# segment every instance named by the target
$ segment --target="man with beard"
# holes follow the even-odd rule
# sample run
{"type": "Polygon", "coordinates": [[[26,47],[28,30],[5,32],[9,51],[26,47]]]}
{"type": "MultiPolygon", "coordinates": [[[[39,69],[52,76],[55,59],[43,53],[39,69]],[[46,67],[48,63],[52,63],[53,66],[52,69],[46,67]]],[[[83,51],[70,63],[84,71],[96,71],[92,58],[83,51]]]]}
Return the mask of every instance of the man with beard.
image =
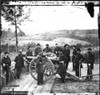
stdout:
{"type": "Polygon", "coordinates": [[[62,49],[58,46],[57,42],[55,45],[56,46],[54,50],[54,54],[55,53],[58,58],[60,54],[61,51],[62,53],[62,49]]]}
{"type": "Polygon", "coordinates": [[[52,52],[52,50],[49,46],[49,44],[46,44],[46,48],[45,48],[42,50],[46,53],[52,52]]]}
{"type": "Polygon", "coordinates": [[[34,51],[34,55],[37,56],[42,49],[40,44],[38,43],[36,46],[35,50],[34,51]]]}

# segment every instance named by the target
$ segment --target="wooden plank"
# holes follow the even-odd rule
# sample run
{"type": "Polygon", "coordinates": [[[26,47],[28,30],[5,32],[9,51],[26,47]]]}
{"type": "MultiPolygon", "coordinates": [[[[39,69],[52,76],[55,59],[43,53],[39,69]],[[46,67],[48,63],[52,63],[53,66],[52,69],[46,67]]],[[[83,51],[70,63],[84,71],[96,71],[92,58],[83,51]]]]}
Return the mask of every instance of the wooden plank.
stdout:
{"type": "Polygon", "coordinates": [[[34,93],[40,93],[42,91],[44,83],[43,85],[38,85],[35,90],[34,93]]]}
{"type": "Polygon", "coordinates": [[[26,76],[26,80],[20,81],[22,82],[18,84],[20,84],[20,87],[14,90],[21,91],[24,86],[32,79],[31,76],[28,76],[28,79],[26,76]]]}
{"type": "Polygon", "coordinates": [[[77,80],[81,81],[80,78],[71,74],[67,71],[66,74],[67,76],[75,80],[77,80]]]}
{"type": "Polygon", "coordinates": [[[29,81],[28,82],[21,90],[22,91],[27,91],[30,86],[32,85],[33,81],[34,81],[36,80],[32,79],[29,81]]]}
{"type": "Polygon", "coordinates": [[[34,93],[34,91],[37,87],[37,81],[33,81],[32,85],[30,85],[30,87],[26,90],[29,91],[33,91],[34,93]]]}
{"type": "Polygon", "coordinates": [[[51,77],[53,78],[49,80],[43,87],[43,88],[41,92],[45,93],[43,92],[47,93],[50,93],[52,87],[54,83],[55,77],[51,77]]]}

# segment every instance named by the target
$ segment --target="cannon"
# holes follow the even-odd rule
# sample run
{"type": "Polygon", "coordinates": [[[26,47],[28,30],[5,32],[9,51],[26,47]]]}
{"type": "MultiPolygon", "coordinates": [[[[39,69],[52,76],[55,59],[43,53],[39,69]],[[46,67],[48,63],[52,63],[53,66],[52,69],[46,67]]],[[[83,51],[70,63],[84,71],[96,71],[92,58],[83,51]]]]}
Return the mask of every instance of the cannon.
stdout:
{"type": "MultiPolygon", "coordinates": [[[[56,60],[57,62],[58,59],[56,55],[52,53],[46,53],[44,54],[45,56],[43,59],[44,75],[44,79],[43,77],[44,82],[45,82],[52,78],[54,74],[56,71],[55,72],[55,67],[52,61],[50,60],[56,60]]],[[[29,72],[31,75],[33,79],[37,80],[37,76],[36,65],[37,56],[27,56],[27,58],[31,58],[33,60],[30,62],[28,62],[27,59],[24,58],[25,61],[29,63],[29,72]]]]}

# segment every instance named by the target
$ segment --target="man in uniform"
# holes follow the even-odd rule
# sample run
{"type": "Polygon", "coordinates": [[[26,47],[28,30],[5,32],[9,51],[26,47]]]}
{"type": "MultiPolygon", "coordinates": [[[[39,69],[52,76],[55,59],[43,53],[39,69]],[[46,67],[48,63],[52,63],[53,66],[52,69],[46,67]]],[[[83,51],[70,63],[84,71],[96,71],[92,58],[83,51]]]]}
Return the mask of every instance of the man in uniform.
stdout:
{"type": "Polygon", "coordinates": [[[64,58],[64,62],[66,66],[66,71],[68,69],[68,65],[70,60],[70,51],[69,46],[70,45],[66,44],[65,43],[63,53],[65,60],[64,58]]]}
{"type": "Polygon", "coordinates": [[[61,76],[61,80],[63,84],[65,81],[66,69],[66,67],[64,63],[64,56],[62,52],[60,50],[59,60],[59,64],[57,65],[59,65],[56,73],[57,73],[61,76]]]}
{"type": "Polygon", "coordinates": [[[49,44],[46,44],[46,48],[45,48],[42,50],[46,53],[52,52],[52,50],[49,46],[49,44]]]}
{"type": "Polygon", "coordinates": [[[75,72],[76,76],[80,77],[81,75],[81,66],[83,61],[85,60],[82,54],[81,55],[81,51],[79,47],[77,50],[77,52],[75,58],[73,62],[75,63],[75,72]]]}
{"type": "Polygon", "coordinates": [[[8,84],[9,78],[9,73],[11,64],[11,60],[9,56],[9,54],[10,53],[6,52],[4,54],[4,58],[3,56],[2,61],[3,73],[7,74],[6,75],[6,86],[8,84]]]}
{"type": "Polygon", "coordinates": [[[16,74],[16,78],[20,79],[20,75],[22,71],[22,69],[24,66],[24,60],[22,54],[22,50],[20,50],[19,49],[18,54],[15,58],[15,60],[14,60],[16,64],[15,65],[16,74]]]}
{"type": "Polygon", "coordinates": [[[30,46],[28,46],[28,49],[26,53],[26,56],[27,62],[28,60],[27,65],[27,72],[29,72],[29,63],[28,62],[31,62],[32,58],[27,58],[27,56],[33,56],[33,53],[30,46]]]}
{"type": "Polygon", "coordinates": [[[77,53],[77,49],[76,46],[73,46],[73,51],[72,55],[73,53],[72,57],[73,67],[73,72],[75,69],[75,62],[74,64],[75,57],[77,53]]]}
{"type": "Polygon", "coordinates": [[[55,46],[56,46],[54,50],[54,52],[57,56],[58,58],[61,51],[62,53],[62,50],[58,45],[56,42],[55,46]]]}
{"type": "Polygon", "coordinates": [[[38,85],[42,85],[43,83],[43,76],[44,72],[43,63],[43,58],[46,56],[43,55],[43,51],[41,50],[38,55],[36,62],[36,66],[37,78],[37,83],[38,85]]]}
{"type": "Polygon", "coordinates": [[[90,48],[86,49],[88,50],[86,56],[87,68],[87,75],[91,75],[86,77],[88,78],[86,79],[92,79],[93,78],[92,75],[92,71],[94,67],[95,56],[94,55],[92,52],[92,49],[90,48]]]}
{"type": "Polygon", "coordinates": [[[37,56],[42,49],[41,50],[41,45],[38,43],[36,46],[36,47],[34,51],[34,55],[37,56]]]}

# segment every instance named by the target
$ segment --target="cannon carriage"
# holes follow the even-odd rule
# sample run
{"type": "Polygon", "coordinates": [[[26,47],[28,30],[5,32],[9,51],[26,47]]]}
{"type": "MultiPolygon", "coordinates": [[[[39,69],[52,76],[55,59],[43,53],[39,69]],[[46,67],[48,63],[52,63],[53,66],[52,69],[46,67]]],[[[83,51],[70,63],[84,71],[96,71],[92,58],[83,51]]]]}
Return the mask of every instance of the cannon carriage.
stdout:
{"type": "MultiPolygon", "coordinates": [[[[53,53],[44,53],[45,57],[44,56],[43,61],[44,75],[44,79],[43,77],[44,82],[47,81],[53,77],[55,72],[56,72],[55,69],[55,64],[54,66],[53,61],[58,61],[58,57],[53,53]]],[[[26,58],[24,58],[25,61],[29,63],[29,72],[31,75],[33,79],[37,80],[37,75],[36,64],[37,56],[28,56],[26,57],[32,59],[31,62],[28,62],[26,58]]]]}

